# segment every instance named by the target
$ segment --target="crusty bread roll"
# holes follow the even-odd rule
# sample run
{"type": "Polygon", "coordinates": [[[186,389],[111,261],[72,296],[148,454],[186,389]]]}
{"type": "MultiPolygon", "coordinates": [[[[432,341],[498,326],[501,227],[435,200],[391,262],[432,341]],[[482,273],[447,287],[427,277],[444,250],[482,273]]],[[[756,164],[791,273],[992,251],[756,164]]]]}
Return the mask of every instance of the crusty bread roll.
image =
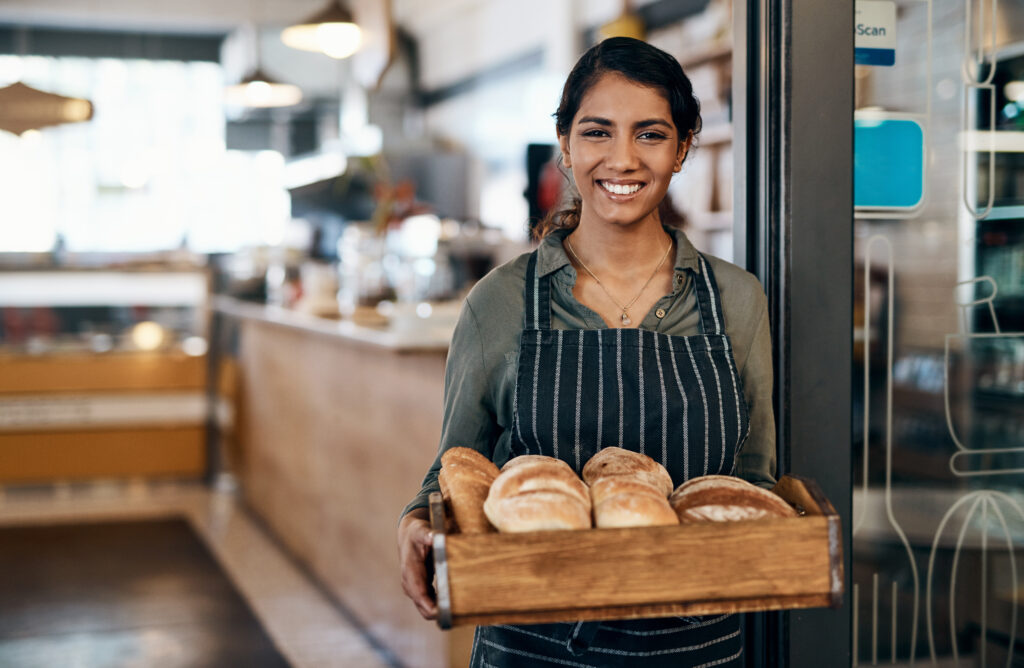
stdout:
{"type": "Polygon", "coordinates": [[[670,499],[677,497],[683,493],[688,491],[695,492],[704,487],[727,486],[733,486],[742,489],[749,487],[752,484],[735,476],[711,474],[689,479],[677,487],[670,496],[670,499]]]}
{"type": "Polygon", "coordinates": [[[641,480],[627,476],[616,475],[599,478],[590,485],[590,491],[592,503],[595,507],[608,498],[622,494],[636,494],[654,497],[665,501],[665,497],[661,492],[661,490],[641,480]]]}
{"type": "Polygon", "coordinates": [[[738,478],[727,476],[706,476],[689,481],[675,490],[670,498],[670,504],[682,523],[714,521],[732,521],[760,519],[766,517],[796,517],[796,511],[777,495],[738,478]]]}
{"type": "Polygon", "coordinates": [[[509,460],[499,469],[503,472],[515,466],[531,462],[548,462],[557,464],[562,466],[572,472],[572,468],[564,461],[560,459],[548,456],[540,455],[520,455],[509,460]]]}
{"type": "Polygon", "coordinates": [[[589,511],[591,503],[588,487],[581,481],[567,464],[555,458],[545,457],[541,459],[535,459],[505,468],[492,484],[489,498],[500,499],[510,497],[523,492],[546,490],[561,492],[577,499],[589,511]]]}
{"type": "Polygon", "coordinates": [[[556,458],[537,455],[525,455],[509,461],[491,486],[484,505],[484,511],[491,523],[501,531],[509,532],[590,528],[591,499],[588,488],[565,462],[556,458]]]}
{"type": "Polygon", "coordinates": [[[588,508],[576,498],[558,491],[544,490],[520,492],[516,495],[494,500],[488,499],[486,506],[488,516],[493,524],[502,532],[521,532],[555,530],[587,529],[591,527],[591,517],[588,508]]]}
{"type": "Polygon", "coordinates": [[[483,506],[492,483],[499,473],[497,467],[487,458],[475,450],[463,447],[453,447],[442,453],[441,460],[442,466],[438,479],[442,494],[450,507],[455,523],[461,533],[480,533],[494,531],[483,510],[483,506]]]}
{"type": "Polygon", "coordinates": [[[665,498],[671,493],[673,486],[671,478],[666,469],[660,464],[646,455],[616,447],[609,447],[601,450],[592,457],[583,468],[583,479],[587,484],[591,484],[596,480],[603,477],[621,475],[628,475],[647,482],[663,492],[665,498]]]}
{"type": "Polygon", "coordinates": [[[639,527],[646,526],[675,525],[679,523],[677,516],[663,496],[644,493],[621,493],[605,498],[594,506],[595,527],[601,528],[639,527]]]}

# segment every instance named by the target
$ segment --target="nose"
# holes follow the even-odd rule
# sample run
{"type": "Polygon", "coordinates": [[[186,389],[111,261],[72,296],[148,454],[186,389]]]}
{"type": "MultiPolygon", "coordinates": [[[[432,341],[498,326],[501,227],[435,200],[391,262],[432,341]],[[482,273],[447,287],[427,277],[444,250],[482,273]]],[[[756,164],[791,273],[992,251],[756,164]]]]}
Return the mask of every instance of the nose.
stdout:
{"type": "Polygon", "coordinates": [[[639,161],[635,146],[629,137],[616,137],[610,144],[608,153],[605,160],[607,167],[615,171],[626,172],[637,169],[639,165],[639,161]]]}

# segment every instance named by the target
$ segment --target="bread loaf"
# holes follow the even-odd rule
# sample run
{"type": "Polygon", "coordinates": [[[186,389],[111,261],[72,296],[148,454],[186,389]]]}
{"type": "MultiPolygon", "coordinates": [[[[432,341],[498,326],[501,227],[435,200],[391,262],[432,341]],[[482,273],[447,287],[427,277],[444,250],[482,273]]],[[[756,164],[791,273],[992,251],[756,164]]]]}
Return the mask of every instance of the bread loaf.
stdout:
{"type": "Polygon", "coordinates": [[[665,498],[671,493],[673,486],[671,478],[664,466],[644,454],[616,447],[609,447],[601,450],[592,457],[583,468],[583,480],[588,484],[592,484],[596,480],[603,477],[622,475],[627,475],[643,481],[662,491],[665,498]]]}
{"type": "Polygon", "coordinates": [[[561,492],[548,490],[525,491],[505,498],[490,500],[486,503],[487,515],[500,532],[521,532],[555,530],[587,529],[591,527],[591,518],[589,510],[577,499],[561,492]]]}
{"type": "Polygon", "coordinates": [[[524,492],[546,490],[561,492],[575,498],[584,505],[589,513],[591,501],[587,486],[576,475],[568,465],[557,459],[546,457],[542,459],[536,459],[505,468],[492,484],[490,496],[497,499],[509,497],[524,492]]]}
{"type": "Polygon", "coordinates": [[[584,478],[590,485],[595,527],[602,528],[653,526],[678,523],[678,519],[666,500],[671,488],[671,480],[665,468],[646,455],[614,447],[601,450],[588,461],[583,470],[584,478]]]}
{"type": "Polygon", "coordinates": [[[483,509],[491,523],[503,532],[513,532],[589,528],[591,524],[591,502],[588,488],[565,462],[555,458],[537,455],[525,455],[509,461],[490,487],[483,509]]]}
{"type": "Polygon", "coordinates": [[[463,447],[453,447],[442,453],[441,460],[442,466],[438,479],[442,494],[451,510],[456,525],[461,533],[482,533],[494,530],[483,511],[483,506],[492,483],[499,473],[498,468],[487,458],[475,450],[463,447]]]}
{"type": "Polygon", "coordinates": [[[796,511],[777,495],[738,478],[727,476],[704,476],[687,482],[675,490],[670,498],[670,504],[682,523],[714,521],[734,521],[759,519],[767,517],[796,517],[796,511]]]}
{"type": "Polygon", "coordinates": [[[641,493],[622,493],[605,498],[594,506],[595,525],[599,528],[609,528],[675,525],[680,522],[664,496],[641,493]]]}
{"type": "Polygon", "coordinates": [[[635,494],[649,496],[663,500],[666,498],[659,489],[647,483],[628,476],[609,476],[596,479],[590,486],[591,501],[595,507],[608,498],[622,494],[635,494]]]}

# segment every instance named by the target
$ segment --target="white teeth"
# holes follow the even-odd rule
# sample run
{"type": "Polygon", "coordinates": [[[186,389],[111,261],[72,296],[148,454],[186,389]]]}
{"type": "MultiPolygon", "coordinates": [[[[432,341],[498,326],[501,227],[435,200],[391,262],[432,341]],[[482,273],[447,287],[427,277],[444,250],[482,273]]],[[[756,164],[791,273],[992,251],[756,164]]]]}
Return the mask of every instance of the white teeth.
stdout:
{"type": "Polygon", "coordinates": [[[605,182],[601,182],[602,187],[611,193],[623,195],[632,194],[638,191],[642,186],[641,184],[623,185],[613,184],[605,182]]]}

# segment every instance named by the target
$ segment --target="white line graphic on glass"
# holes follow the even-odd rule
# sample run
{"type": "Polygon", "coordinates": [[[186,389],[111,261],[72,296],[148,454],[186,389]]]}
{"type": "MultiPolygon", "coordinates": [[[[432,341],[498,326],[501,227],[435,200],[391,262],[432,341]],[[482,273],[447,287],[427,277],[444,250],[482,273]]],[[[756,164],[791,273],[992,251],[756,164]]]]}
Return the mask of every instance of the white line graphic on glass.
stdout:
{"type": "MultiPolygon", "coordinates": [[[[867,239],[865,251],[864,330],[864,431],[861,505],[858,512],[855,508],[852,534],[854,538],[863,527],[867,513],[868,491],[870,404],[870,279],[873,247],[876,243],[884,246],[888,256],[886,358],[886,451],[884,505],[888,525],[898,537],[906,552],[912,575],[914,588],[908,659],[912,665],[915,659],[920,598],[918,569],[908,538],[895,516],[892,500],[893,406],[894,304],[894,257],[891,243],[885,236],[875,235],[867,239]]],[[[879,572],[872,576],[871,653],[871,664],[878,665],[879,586],[879,572]]],[[[895,579],[891,584],[891,660],[894,664],[897,659],[898,636],[896,628],[898,601],[898,587],[895,579]]],[[[860,589],[859,584],[854,583],[854,629],[853,666],[859,664],[858,625],[860,621],[858,596],[860,589]]]]}
{"type": "Polygon", "coordinates": [[[964,466],[960,460],[976,456],[981,463],[997,455],[1024,454],[1024,443],[1018,446],[998,448],[972,448],[965,444],[958,434],[954,423],[950,397],[950,356],[951,342],[958,340],[963,344],[969,344],[971,340],[1024,339],[1024,332],[1004,332],[1000,329],[993,302],[997,294],[997,286],[995,280],[988,276],[983,276],[958,283],[958,287],[986,282],[992,286],[992,293],[988,296],[965,303],[957,302],[962,311],[961,333],[947,334],[945,338],[944,361],[944,396],[945,416],[948,430],[957,450],[950,458],[949,467],[952,473],[959,477],[966,477],[988,475],[1007,475],[1024,473],[1024,468],[992,468],[984,465],[972,470],[964,466]],[[968,333],[966,323],[970,317],[970,308],[983,304],[987,306],[994,326],[995,332],[968,333]]]}
{"type": "MultiPolygon", "coordinates": [[[[988,542],[991,532],[989,514],[994,515],[1004,538],[1009,559],[1012,591],[1010,631],[1006,667],[1012,666],[1018,611],[1018,579],[1013,537],[1000,504],[1004,505],[1024,521],[1024,511],[1014,498],[1002,492],[991,490],[979,490],[966,495],[953,504],[941,520],[932,543],[926,582],[926,623],[931,661],[936,662],[935,632],[932,599],[932,586],[935,575],[935,562],[941,539],[947,527],[959,510],[967,509],[956,540],[950,575],[949,592],[950,635],[954,659],[958,666],[960,662],[956,628],[956,596],[959,564],[965,540],[972,525],[980,540],[980,636],[978,661],[983,668],[987,665],[988,607],[988,542]]],[[[944,357],[944,402],[947,427],[957,450],[949,459],[949,469],[956,477],[995,476],[1022,473],[1024,468],[993,468],[991,464],[973,469],[963,468],[959,461],[966,457],[981,456],[981,461],[994,459],[998,455],[1024,453],[1024,447],[971,448],[960,438],[954,425],[950,388],[950,343],[958,339],[966,349],[972,341],[990,341],[995,339],[1024,340],[1024,332],[1002,332],[993,303],[998,291],[996,281],[988,275],[957,283],[957,288],[987,283],[993,288],[991,294],[982,298],[956,304],[961,308],[960,333],[946,335],[944,357]],[[986,305],[993,324],[994,332],[968,333],[968,324],[972,307],[986,305]]],[[[969,386],[973,388],[977,384],[969,377],[969,386]]]]}
{"type": "Polygon", "coordinates": [[[1018,581],[1013,534],[1000,507],[1000,501],[1024,520],[1024,511],[1015,499],[1005,493],[991,490],[980,490],[966,495],[953,504],[943,517],[934,536],[928,565],[926,584],[926,626],[930,653],[933,664],[937,662],[936,653],[932,595],[936,557],[941,539],[947,525],[957,512],[970,504],[958,533],[951,567],[949,587],[949,632],[955,664],[960,666],[956,613],[956,593],[960,558],[968,530],[973,526],[980,539],[980,573],[979,592],[980,622],[977,663],[973,664],[986,668],[989,623],[988,616],[989,563],[988,540],[991,532],[989,515],[990,511],[995,517],[1006,543],[1006,552],[1009,557],[1012,600],[1006,668],[1013,665],[1018,613],[1018,581]],[[977,516],[980,508],[980,521],[977,516]]]}
{"type": "Polygon", "coordinates": [[[989,0],[991,40],[987,50],[985,44],[986,23],[985,0],[966,0],[965,5],[964,36],[964,56],[961,62],[961,77],[964,86],[961,135],[965,139],[961,150],[962,170],[962,185],[961,190],[964,204],[971,217],[980,220],[986,218],[993,210],[995,187],[995,136],[996,126],[994,77],[996,70],[995,56],[996,48],[996,38],[997,0],[989,0]],[[989,159],[988,194],[985,206],[979,209],[969,200],[972,190],[968,186],[968,157],[987,150],[989,159]],[[987,91],[989,98],[988,132],[972,132],[969,111],[969,100],[972,89],[987,91]],[[978,16],[976,38],[972,37],[972,25],[976,10],[978,16]],[[984,70],[985,76],[980,76],[984,70]]]}

